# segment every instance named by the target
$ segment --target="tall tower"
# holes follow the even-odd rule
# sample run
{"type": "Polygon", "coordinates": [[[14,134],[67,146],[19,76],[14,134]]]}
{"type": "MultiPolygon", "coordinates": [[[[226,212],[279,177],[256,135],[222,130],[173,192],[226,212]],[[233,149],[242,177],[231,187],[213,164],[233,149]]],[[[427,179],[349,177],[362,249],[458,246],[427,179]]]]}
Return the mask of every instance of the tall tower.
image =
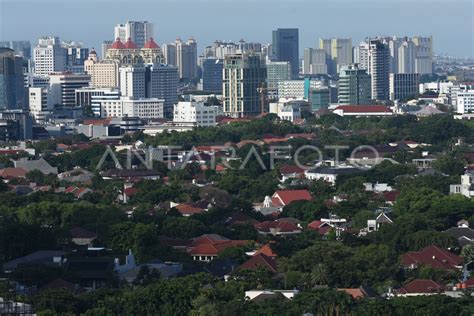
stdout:
{"type": "Polygon", "coordinates": [[[339,75],[338,103],[341,105],[354,105],[369,104],[371,96],[371,81],[370,77],[365,69],[360,69],[357,64],[352,64],[354,65],[342,66],[339,75]]]}
{"type": "Polygon", "coordinates": [[[389,100],[390,87],[389,85],[390,63],[390,51],[388,45],[380,39],[371,39],[369,42],[369,73],[371,76],[371,88],[372,92],[371,95],[372,99],[377,100],[389,100]]]}
{"type": "Polygon", "coordinates": [[[67,49],[61,47],[60,42],[58,37],[43,37],[38,40],[38,44],[34,49],[34,61],[35,71],[34,71],[36,75],[48,75],[54,72],[62,72],[66,70],[67,62],[67,49]]]}
{"type": "Polygon", "coordinates": [[[148,39],[154,36],[153,28],[153,24],[147,21],[128,21],[124,24],[118,24],[114,29],[114,38],[120,38],[121,42],[126,42],[130,38],[132,42],[134,42],[140,49],[144,46],[148,39]]]}
{"type": "Polygon", "coordinates": [[[261,91],[265,87],[266,75],[265,65],[260,54],[243,53],[227,55],[224,60],[223,79],[223,109],[225,114],[232,117],[236,117],[255,116],[261,113],[262,106],[261,103],[262,98],[261,91]]]}
{"type": "Polygon", "coordinates": [[[0,110],[22,109],[26,107],[23,71],[23,61],[22,57],[15,55],[13,49],[1,47],[0,50],[0,110]]]}
{"type": "Polygon", "coordinates": [[[278,29],[273,31],[272,36],[272,54],[276,61],[285,61],[290,62],[292,71],[292,77],[297,79],[299,72],[299,32],[297,28],[288,28],[282,29],[278,29]]]}

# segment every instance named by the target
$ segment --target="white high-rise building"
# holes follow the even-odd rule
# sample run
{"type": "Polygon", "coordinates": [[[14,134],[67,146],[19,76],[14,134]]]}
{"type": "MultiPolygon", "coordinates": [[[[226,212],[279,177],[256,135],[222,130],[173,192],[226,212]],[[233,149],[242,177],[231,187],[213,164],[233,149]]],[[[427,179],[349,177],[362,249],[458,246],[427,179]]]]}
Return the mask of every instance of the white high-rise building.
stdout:
{"type": "Polygon", "coordinates": [[[303,69],[303,74],[327,74],[328,70],[326,62],[327,60],[326,52],[324,49],[304,48],[303,69]]]}
{"type": "Polygon", "coordinates": [[[216,125],[216,117],[218,112],[216,106],[205,106],[203,102],[178,102],[178,104],[174,105],[173,122],[182,123],[189,123],[195,126],[200,126],[207,127],[216,125]]]}
{"type": "Polygon", "coordinates": [[[174,44],[163,44],[162,47],[164,58],[164,63],[170,65],[177,66],[177,60],[176,49],[176,45],[174,44]]]}
{"type": "Polygon", "coordinates": [[[146,98],[146,85],[145,76],[146,68],[143,66],[130,66],[128,67],[120,67],[119,71],[120,75],[120,88],[122,96],[138,98],[146,98]]]}
{"type": "Polygon", "coordinates": [[[34,73],[37,75],[48,75],[55,72],[62,72],[66,70],[67,64],[67,49],[63,48],[58,37],[43,37],[38,40],[38,44],[34,49],[33,60],[34,58],[34,73]]]}
{"type": "Polygon", "coordinates": [[[354,63],[358,64],[358,68],[361,69],[366,69],[366,71],[369,67],[369,45],[367,41],[364,41],[359,44],[359,46],[354,47],[354,63]]]}
{"type": "Polygon", "coordinates": [[[77,107],[76,102],[75,90],[84,87],[89,86],[91,76],[84,74],[60,73],[50,74],[49,87],[49,93],[52,106],[59,105],[70,107],[77,107]]]}
{"type": "Polygon", "coordinates": [[[41,123],[46,121],[47,117],[50,113],[51,109],[50,105],[48,92],[46,88],[35,87],[28,88],[29,92],[29,108],[30,112],[34,119],[37,123],[41,123]]]}
{"type": "Polygon", "coordinates": [[[456,112],[461,114],[474,113],[474,89],[470,89],[472,90],[465,90],[457,92],[457,108],[456,112]]]}
{"type": "Polygon", "coordinates": [[[115,27],[114,32],[114,39],[119,38],[122,42],[126,42],[130,38],[132,42],[134,42],[140,49],[144,46],[148,39],[153,37],[153,24],[146,21],[129,21],[124,24],[119,24],[115,27]]]}
{"type": "Polygon", "coordinates": [[[338,73],[342,66],[349,65],[353,63],[353,52],[352,41],[350,38],[346,39],[336,38],[330,39],[320,39],[319,44],[319,48],[324,50],[328,54],[330,61],[329,69],[329,73],[333,74],[338,73]]]}
{"type": "Polygon", "coordinates": [[[397,72],[403,74],[411,74],[416,73],[415,64],[416,53],[416,49],[415,45],[412,41],[406,40],[398,47],[397,72]]]}
{"type": "Polygon", "coordinates": [[[421,75],[426,74],[433,74],[433,41],[432,37],[423,37],[417,36],[412,38],[412,40],[416,46],[415,72],[421,74],[421,75]]]}

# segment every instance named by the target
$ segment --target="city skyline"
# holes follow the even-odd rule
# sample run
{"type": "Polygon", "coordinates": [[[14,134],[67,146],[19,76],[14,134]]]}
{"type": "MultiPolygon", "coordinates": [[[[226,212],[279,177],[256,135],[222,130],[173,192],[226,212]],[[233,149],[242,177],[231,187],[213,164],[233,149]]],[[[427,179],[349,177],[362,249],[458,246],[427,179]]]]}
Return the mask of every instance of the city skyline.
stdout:
{"type": "Polygon", "coordinates": [[[340,0],[329,3],[318,1],[299,0],[286,3],[278,1],[269,6],[266,0],[255,3],[243,0],[248,6],[236,12],[232,2],[211,0],[198,2],[185,1],[159,1],[159,3],[143,0],[135,2],[132,8],[124,1],[102,1],[98,3],[86,0],[81,7],[60,3],[56,0],[43,1],[39,3],[29,0],[12,1],[8,0],[0,0],[0,40],[29,40],[34,44],[39,37],[46,35],[56,35],[65,40],[83,41],[84,46],[99,49],[102,40],[112,40],[115,26],[128,20],[147,20],[155,25],[155,39],[159,45],[173,41],[178,36],[184,40],[192,36],[197,40],[199,53],[217,39],[238,41],[241,37],[248,42],[272,43],[272,30],[279,28],[299,28],[299,42],[300,59],[305,46],[317,48],[318,39],[332,37],[351,38],[354,46],[367,37],[382,35],[393,36],[434,36],[434,53],[439,54],[447,54],[457,57],[474,57],[472,1],[466,0],[455,0],[450,7],[443,6],[442,2],[419,0],[415,2],[397,1],[398,6],[393,7],[394,1],[380,3],[373,1],[360,1],[356,3],[340,0]],[[458,34],[460,30],[466,30],[465,39],[461,41],[454,34],[458,34]],[[230,23],[227,12],[232,12],[234,17],[230,23]],[[23,16],[23,23],[17,22],[17,16],[23,16]],[[344,17],[343,23],[338,23],[338,17],[344,17]],[[260,21],[252,23],[241,23],[241,21],[260,21]],[[435,16],[440,19],[425,19],[435,16]],[[88,26],[82,25],[87,20],[88,26]],[[459,10],[462,6],[467,10],[459,10]]]}

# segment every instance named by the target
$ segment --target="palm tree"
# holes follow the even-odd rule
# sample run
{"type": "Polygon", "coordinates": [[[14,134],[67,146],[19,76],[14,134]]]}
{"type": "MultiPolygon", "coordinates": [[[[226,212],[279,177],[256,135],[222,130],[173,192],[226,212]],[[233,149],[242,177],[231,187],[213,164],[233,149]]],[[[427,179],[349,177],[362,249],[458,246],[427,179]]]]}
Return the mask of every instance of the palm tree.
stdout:
{"type": "Polygon", "coordinates": [[[328,275],[327,270],[325,265],[321,263],[320,263],[315,266],[310,274],[310,280],[313,287],[315,287],[318,285],[327,285],[328,283],[328,275]]]}

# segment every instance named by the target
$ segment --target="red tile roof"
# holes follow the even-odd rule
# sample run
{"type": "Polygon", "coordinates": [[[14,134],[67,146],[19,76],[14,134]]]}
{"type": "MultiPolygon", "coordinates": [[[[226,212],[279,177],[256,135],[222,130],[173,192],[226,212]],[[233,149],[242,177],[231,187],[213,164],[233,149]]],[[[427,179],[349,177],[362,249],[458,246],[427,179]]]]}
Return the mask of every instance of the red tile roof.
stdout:
{"type": "Polygon", "coordinates": [[[319,234],[322,235],[326,235],[332,228],[330,225],[324,222],[317,220],[315,220],[308,224],[308,228],[309,228],[315,231],[319,234]]]}
{"type": "Polygon", "coordinates": [[[404,285],[399,291],[399,292],[404,294],[408,293],[412,294],[417,293],[438,293],[443,292],[443,286],[439,284],[432,280],[426,279],[416,279],[404,285]]]}
{"type": "Polygon", "coordinates": [[[140,191],[136,188],[131,187],[129,188],[124,189],[124,194],[130,197],[135,195],[140,191]]]}
{"type": "Polygon", "coordinates": [[[129,49],[134,49],[138,48],[135,43],[130,39],[132,38],[128,38],[124,46],[124,48],[129,49]]]}
{"type": "Polygon", "coordinates": [[[254,255],[255,256],[261,254],[263,254],[271,258],[276,258],[277,256],[277,255],[271,248],[270,244],[265,244],[265,245],[258,249],[254,255]]]}
{"type": "Polygon", "coordinates": [[[365,297],[366,296],[363,291],[359,288],[339,288],[338,291],[342,291],[347,293],[347,294],[351,296],[355,299],[360,299],[365,297]]]}
{"type": "Polygon", "coordinates": [[[304,173],[304,169],[301,168],[297,166],[287,165],[283,165],[279,170],[281,174],[294,174],[292,173],[300,174],[304,173]]]}
{"type": "Polygon", "coordinates": [[[25,169],[19,168],[5,168],[0,170],[0,177],[7,178],[23,178],[26,176],[27,172],[25,169]]]}
{"type": "Polygon", "coordinates": [[[350,113],[370,113],[387,112],[392,112],[389,108],[383,105],[347,105],[345,106],[339,106],[334,110],[342,110],[343,112],[350,113]]]}
{"type": "Polygon", "coordinates": [[[205,211],[204,210],[204,209],[187,204],[180,204],[174,207],[182,214],[185,215],[190,215],[199,214],[205,211]]]}
{"type": "Polygon", "coordinates": [[[386,202],[395,202],[398,197],[400,194],[400,192],[396,191],[387,191],[389,192],[384,192],[383,195],[386,202]]]}
{"type": "Polygon", "coordinates": [[[420,251],[415,251],[406,253],[402,255],[401,260],[402,265],[408,267],[412,265],[417,266],[423,265],[428,266],[434,269],[452,270],[456,270],[458,266],[462,266],[463,259],[460,257],[446,250],[440,248],[436,246],[432,245],[427,247],[420,251]]]}
{"type": "Polygon", "coordinates": [[[311,200],[312,198],[311,194],[306,190],[279,190],[274,193],[272,197],[272,202],[274,198],[279,201],[280,201],[280,204],[284,206],[289,204],[294,201],[303,200],[311,200]]]}
{"type": "Polygon", "coordinates": [[[149,37],[151,38],[145,43],[144,48],[149,49],[158,49],[159,47],[159,45],[154,41],[153,37],[149,37]]]}
{"type": "Polygon", "coordinates": [[[258,231],[270,233],[272,230],[276,230],[277,232],[284,233],[289,233],[298,231],[302,231],[301,230],[298,226],[287,221],[280,220],[277,220],[273,221],[265,221],[255,226],[258,231]]]}
{"type": "Polygon", "coordinates": [[[266,255],[262,253],[252,257],[248,260],[238,267],[237,267],[235,271],[250,270],[256,270],[260,267],[261,267],[271,272],[276,273],[277,271],[277,267],[275,259],[274,259],[266,255]]]}
{"type": "Polygon", "coordinates": [[[242,246],[249,243],[251,241],[243,240],[226,240],[228,241],[223,241],[212,243],[207,243],[199,244],[196,246],[188,248],[188,254],[193,255],[201,255],[216,256],[223,251],[228,248],[242,246]]]}
{"type": "Polygon", "coordinates": [[[115,49],[125,49],[125,45],[121,42],[120,38],[117,37],[115,41],[111,46],[110,48],[115,49]]]}

